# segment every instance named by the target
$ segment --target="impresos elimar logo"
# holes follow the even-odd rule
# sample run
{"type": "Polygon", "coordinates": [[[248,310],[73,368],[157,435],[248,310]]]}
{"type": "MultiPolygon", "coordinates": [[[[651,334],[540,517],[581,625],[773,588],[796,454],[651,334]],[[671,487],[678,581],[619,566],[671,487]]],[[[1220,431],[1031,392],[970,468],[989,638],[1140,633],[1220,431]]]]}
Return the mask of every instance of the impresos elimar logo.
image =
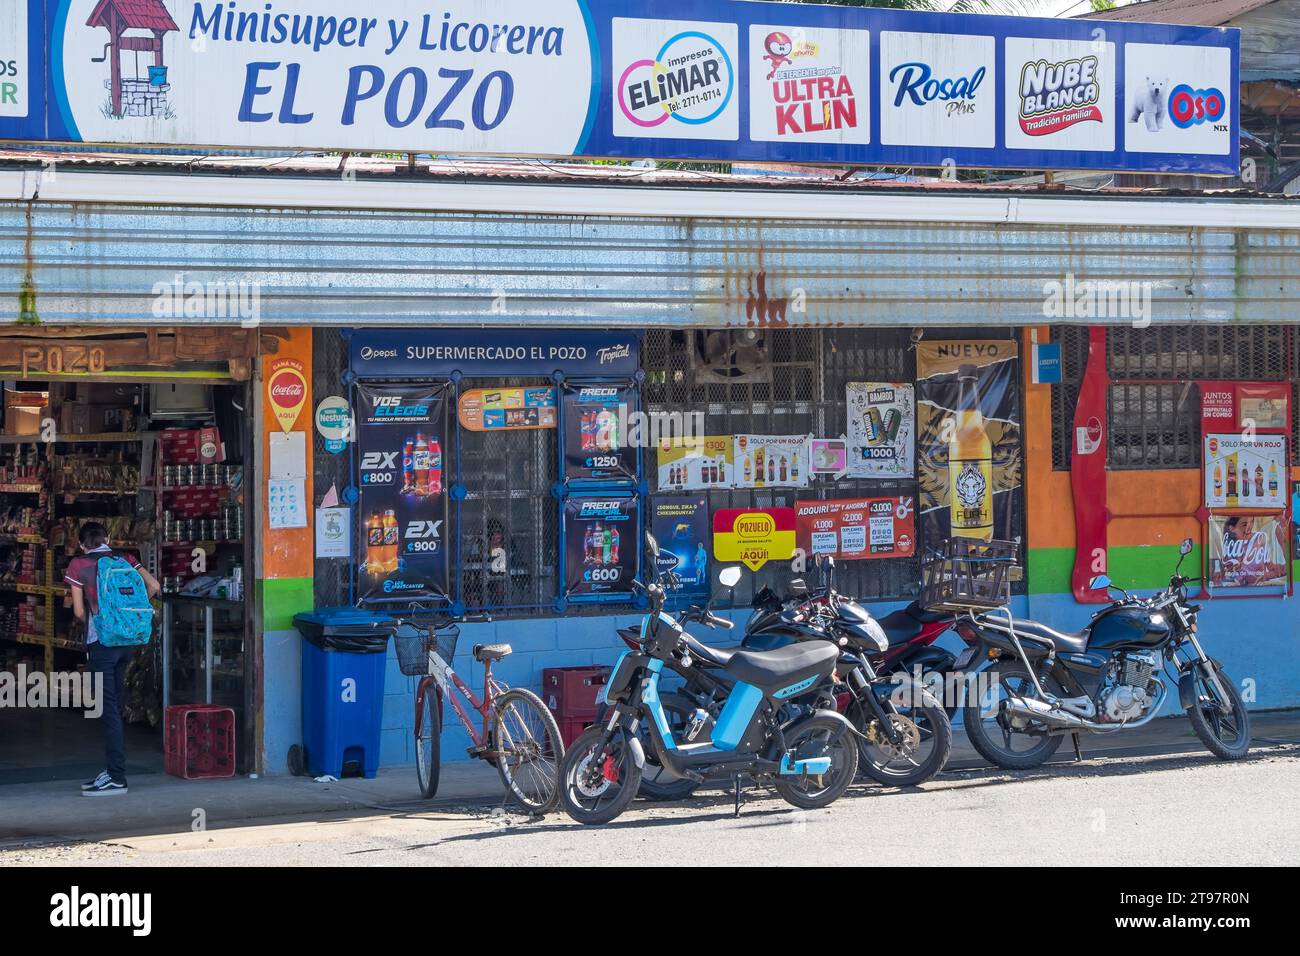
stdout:
{"type": "Polygon", "coordinates": [[[616,84],[619,108],[628,122],[645,129],[655,129],[662,126],[706,124],[715,119],[726,109],[734,94],[736,81],[735,68],[728,52],[721,41],[704,30],[684,30],[672,36],[650,55],[636,60],[626,66],[616,84]]]}
{"type": "Polygon", "coordinates": [[[1047,135],[1084,122],[1103,122],[1103,113],[1100,106],[1101,88],[1098,78],[1098,57],[1090,55],[1058,62],[1040,60],[1024,64],[1021,71],[1019,120],[1022,131],[1031,136],[1047,135]]]}

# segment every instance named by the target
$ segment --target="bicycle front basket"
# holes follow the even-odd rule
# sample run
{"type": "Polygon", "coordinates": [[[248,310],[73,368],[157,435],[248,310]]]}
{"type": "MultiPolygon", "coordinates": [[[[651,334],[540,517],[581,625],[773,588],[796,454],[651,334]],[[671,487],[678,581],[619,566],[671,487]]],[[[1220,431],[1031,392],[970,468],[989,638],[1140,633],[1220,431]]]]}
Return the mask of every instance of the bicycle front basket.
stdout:
{"type": "Polygon", "coordinates": [[[455,654],[459,635],[459,628],[454,624],[433,630],[426,624],[419,625],[403,624],[394,637],[394,641],[399,668],[405,676],[426,676],[431,673],[429,653],[432,648],[443,661],[451,664],[455,654]]]}

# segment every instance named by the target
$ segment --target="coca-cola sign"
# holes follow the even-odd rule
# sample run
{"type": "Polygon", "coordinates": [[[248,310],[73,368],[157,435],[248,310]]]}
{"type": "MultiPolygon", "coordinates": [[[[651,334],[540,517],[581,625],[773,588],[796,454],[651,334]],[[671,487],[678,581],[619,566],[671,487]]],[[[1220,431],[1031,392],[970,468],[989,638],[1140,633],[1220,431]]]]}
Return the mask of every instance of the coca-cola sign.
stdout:
{"type": "Polygon", "coordinates": [[[293,430],[307,401],[307,384],[302,363],[295,359],[278,359],[273,362],[267,373],[267,396],[269,404],[282,431],[287,433],[293,430]]]}
{"type": "Polygon", "coordinates": [[[1287,562],[1286,523],[1282,515],[1213,515],[1210,520],[1210,568],[1209,583],[1211,589],[1261,588],[1284,589],[1287,585],[1287,562]]]}

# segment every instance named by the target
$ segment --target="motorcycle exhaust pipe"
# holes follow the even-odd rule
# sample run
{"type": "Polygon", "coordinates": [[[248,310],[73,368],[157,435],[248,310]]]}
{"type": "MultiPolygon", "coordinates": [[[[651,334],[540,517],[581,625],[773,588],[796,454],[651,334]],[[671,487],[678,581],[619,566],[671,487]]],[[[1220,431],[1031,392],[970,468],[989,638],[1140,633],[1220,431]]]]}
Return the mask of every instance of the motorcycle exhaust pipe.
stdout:
{"type": "Polygon", "coordinates": [[[1094,727],[1095,723],[1041,701],[1029,698],[1017,697],[1008,697],[1001,705],[1007,715],[1011,717],[1020,717],[1044,722],[1058,728],[1087,729],[1094,727]]]}

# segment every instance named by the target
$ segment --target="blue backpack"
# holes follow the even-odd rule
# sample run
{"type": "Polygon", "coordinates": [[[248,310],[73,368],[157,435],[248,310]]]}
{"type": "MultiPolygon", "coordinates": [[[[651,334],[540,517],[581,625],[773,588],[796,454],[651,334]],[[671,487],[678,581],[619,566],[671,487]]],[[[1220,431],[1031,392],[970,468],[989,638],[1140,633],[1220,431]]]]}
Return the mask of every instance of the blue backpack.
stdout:
{"type": "Polygon", "coordinates": [[[148,643],[152,634],[154,610],[150,603],[145,582],[139,572],[123,557],[117,554],[109,554],[99,559],[96,568],[98,610],[94,617],[95,632],[101,644],[108,647],[143,645],[148,643]]]}

